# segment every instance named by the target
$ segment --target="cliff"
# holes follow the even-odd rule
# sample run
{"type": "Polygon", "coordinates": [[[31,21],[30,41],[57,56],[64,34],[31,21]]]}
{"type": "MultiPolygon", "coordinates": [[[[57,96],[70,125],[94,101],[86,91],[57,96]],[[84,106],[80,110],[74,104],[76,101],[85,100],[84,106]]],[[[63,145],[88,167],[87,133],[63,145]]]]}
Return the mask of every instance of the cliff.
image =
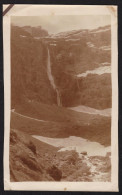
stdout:
{"type": "Polygon", "coordinates": [[[104,70],[103,75],[93,73],[88,75],[79,77],[78,75],[82,74],[90,70],[94,72],[95,69],[103,68],[107,66],[110,67],[111,61],[111,41],[110,39],[111,35],[111,31],[110,26],[105,26],[107,27],[102,27],[92,31],[88,30],[83,30],[61,33],[53,36],[47,39],[50,49],[51,57],[52,68],[53,74],[55,78],[56,84],[59,89],[61,94],[62,104],[67,107],[81,105],[87,105],[99,109],[103,109],[111,107],[111,75],[109,71],[109,73],[104,70]],[[97,99],[97,104],[96,102],[97,99]]]}
{"type": "Polygon", "coordinates": [[[47,74],[47,47],[43,41],[44,40],[39,40],[35,39],[29,33],[18,27],[12,26],[11,33],[11,81],[12,107],[13,107],[18,104],[19,104],[24,100],[32,100],[46,103],[51,104],[55,102],[56,102],[56,94],[54,91],[51,87],[47,74]]]}
{"type": "Polygon", "coordinates": [[[36,101],[48,104],[57,104],[57,92],[51,85],[48,75],[47,71],[48,51],[49,50],[51,69],[55,84],[57,89],[60,96],[61,105],[66,107],[70,107],[80,105],[84,105],[95,108],[99,109],[103,109],[111,107],[111,74],[105,71],[102,75],[96,74],[89,74],[86,76],[77,76],[84,73],[89,70],[93,71],[97,68],[106,67],[106,66],[110,67],[111,59],[111,49],[110,32],[111,34],[110,26],[102,27],[95,30],[80,30],[68,32],[60,33],[56,35],[50,35],[46,32],[40,27],[22,27],[12,26],[11,31],[11,58],[12,98],[12,107],[25,99],[32,101],[36,101]]]}

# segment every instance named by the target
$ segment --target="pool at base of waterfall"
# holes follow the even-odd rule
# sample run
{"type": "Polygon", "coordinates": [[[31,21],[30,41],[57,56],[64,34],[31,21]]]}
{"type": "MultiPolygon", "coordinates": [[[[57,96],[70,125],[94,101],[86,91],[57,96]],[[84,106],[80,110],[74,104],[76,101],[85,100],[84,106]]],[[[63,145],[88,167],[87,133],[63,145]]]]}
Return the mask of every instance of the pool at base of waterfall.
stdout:
{"type": "Polygon", "coordinates": [[[60,152],[74,150],[79,154],[79,156],[83,155],[94,156],[106,156],[107,154],[107,153],[111,152],[111,148],[110,146],[106,147],[97,142],[92,142],[86,139],[80,137],[72,136],[71,136],[67,138],[53,138],[45,137],[41,136],[33,135],[33,137],[43,142],[53,146],[61,148],[57,151],[60,152]]]}

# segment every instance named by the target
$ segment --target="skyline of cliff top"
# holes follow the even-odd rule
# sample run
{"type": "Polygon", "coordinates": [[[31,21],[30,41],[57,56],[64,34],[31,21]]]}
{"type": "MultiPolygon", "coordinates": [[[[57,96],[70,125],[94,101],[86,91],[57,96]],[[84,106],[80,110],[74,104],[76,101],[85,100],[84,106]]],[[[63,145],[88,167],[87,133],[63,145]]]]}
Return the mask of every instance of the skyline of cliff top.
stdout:
{"type": "Polygon", "coordinates": [[[49,32],[49,34],[57,34],[57,33],[69,31],[83,29],[87,29],[91,30],[106,26],[111,24],[111,20],[110,16],[106,15],[98,15],[94,16],[88,15],[80,15],[82,16],[77,15],[73,16],[73,15],[50,15],[46,16],[12,16],[11,19],[11,23],[14,25],[22,27],[24,26],[28,26],[37,27],[41,26],[41,27],[49,32]]]}
{"type": "Polygon", "coordinates": [[[31,31],[29,30],[36,28],[34,29],[38,29],[44,31],[48,33],[48,36],[57,36],[61,35],[61,36],[66,34],[80,32],[84,31],[85,33],[85,31],[89,32],[93,33],[91,32],[99,31],[99,33],[102,29],[104,32],[104,28],[106,30],[112,29],[110,28],[111,26],[110,25],[100,26],[94,29],[81,29],[73,30],[75,29],[67,31],[63,31],[56,33],[50,33],[45,29],[41,27],[43,26],[32,26],[28,25],[24,26],[20,26],[12,23],[10,24],[14,27],[18,27],[19,28],[26,29],[24,28],[29,29],[26,31],[31,31]]]}

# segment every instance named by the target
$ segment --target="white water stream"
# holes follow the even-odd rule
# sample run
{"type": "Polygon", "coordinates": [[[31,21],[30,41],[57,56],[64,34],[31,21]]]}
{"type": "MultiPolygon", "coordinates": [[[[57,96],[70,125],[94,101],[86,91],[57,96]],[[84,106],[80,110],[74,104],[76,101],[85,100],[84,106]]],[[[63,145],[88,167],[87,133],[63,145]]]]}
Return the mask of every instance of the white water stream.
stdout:
{"type": "Polygon", "coordinates": [[[47,68],[47,72],[49,80],[51,84],[51,85],[56,92],[57,96],[57,105],[60,106],[61,106],[61,100],[60,93],[57,87],[56,86],[53,75],[52,74],[51,68],[50,57],[50,53],[48,48],[48,55],[47,68]]]}

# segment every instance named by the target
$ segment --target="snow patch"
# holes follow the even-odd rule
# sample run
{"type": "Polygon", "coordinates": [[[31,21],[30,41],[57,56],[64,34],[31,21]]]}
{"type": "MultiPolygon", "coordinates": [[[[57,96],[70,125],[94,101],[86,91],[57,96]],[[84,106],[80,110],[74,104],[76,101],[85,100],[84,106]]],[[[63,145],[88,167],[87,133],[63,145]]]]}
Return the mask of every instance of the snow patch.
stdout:
{"type": "Polygon", "coordinates": [[[56,46],[58,44],[51,43],[50,45],[52,46],[56,46]]]}
{"type": "Polygon", "coordinates": [[[75,150],[77,153],[78,151],[79,157],[81,154],[81,152],[86,151],[88,156],[106,156],[107,152],[111,152],[111,147],[109,146],[110,147],[105,147],[102,145],[96,142],[92,142],[86,139],[80,138],[82,137],[71,136],[67,138],[52,138],[40,136],[34,135],[31,136],[43,142],[56,147],[58,147],[62,148],[57,151],[59,152],[75,150]]]}
{"type": "Polygon", "coordinates": [[[81,112],[91,114],[95,114],[98,115],[96,114],[108,117],[112,116],[111,115],[111,108],[106,109],[102,110],[100,110],[96,109],[81,105],[75,107],[71,107],[67,108],[73,110],[77,112],[81,112]]]}
{"type": "Polygon", "coordinates": [[[93,43],[89,42],[87,42],[88,47],[95,47],[95,45],[93,43]]]}
{"type": "Polygon", "coordinates": [[[28,36],[20,35],[20,37],[23,37],[24,38],[28,36]]]}
{"type": "Polygon", "coordinates": [[[111,66],[102,66],[104,67],[100,67],[93,70],[89,70],[84,73],[82,73],[75,76],[79,77],[85,77],[89,74],[96,74],[101,75],[107,73],[111,73],[111,66]]]}
{"type": "Polygon", "coordinates": [[[34,39],[40,39],[40,37],[34,37],[34,39]]]}
{"type": "Polygon", "coordinates": [[[79,41],[81,39],[66,39],[68,40],[64,40],[67,41],[79,41]]]}
{"type": "Polygon", "coordinates": [[[108,29],[102,29],[95,31],[93,31],[89,32],[93,34],[94,33],[98,33],[103,32],[110,31],[110,28],[106,28],[108,29]]]}
{"type": "Polygon", "coordinates": [[[110,67],[110,63],[109,62],[105,62],[100,64],[104,66],[105,65],[109,65],[110,67]]]}
{"type": "Polygon", "coordinates": [[[101,46],[103,47],[99,47],[99,49],[103,50],[107,50],[105,51],[110,50],[111,50],[111,46],[101,46]]]}

